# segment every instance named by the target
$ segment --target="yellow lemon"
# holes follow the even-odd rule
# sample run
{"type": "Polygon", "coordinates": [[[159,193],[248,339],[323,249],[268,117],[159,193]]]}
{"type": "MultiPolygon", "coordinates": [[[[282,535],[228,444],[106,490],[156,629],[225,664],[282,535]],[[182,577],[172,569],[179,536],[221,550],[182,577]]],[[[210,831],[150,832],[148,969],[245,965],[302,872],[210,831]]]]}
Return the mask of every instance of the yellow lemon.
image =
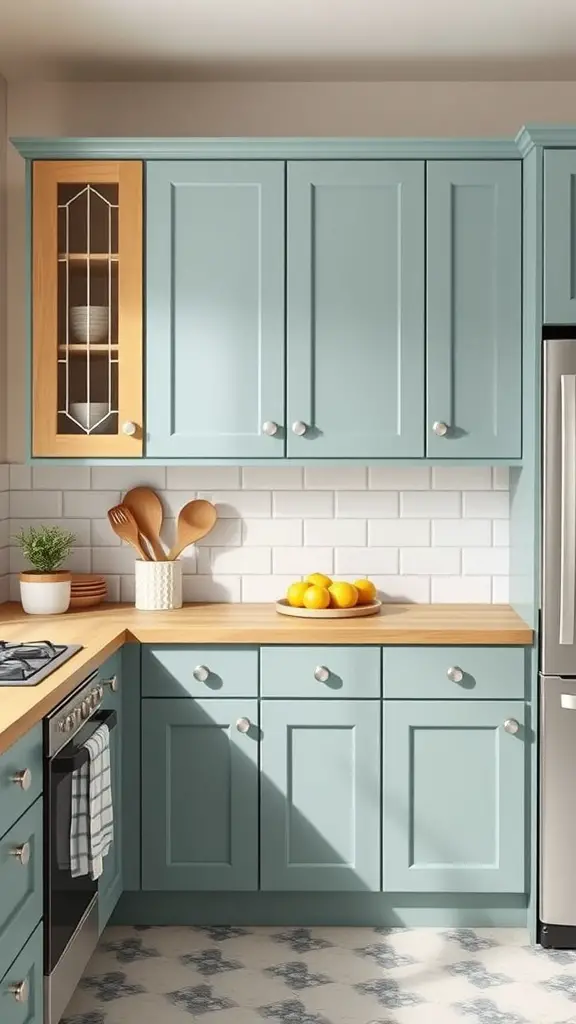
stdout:
{"type": "Polygon", "coordinates": [[[338,608],[350,608],[355,606],[358,601],[358,590],[354,585],[347,582],[335,582],[329,588],[329,592],[332,606],[338,608]]]}
{"type": "Polygon", "coordinates": [[[354,585],[358,592],[358,604],[368,604],[375,600],[377,593],[376,588],[372,581],[366,578],[356,579],[354,585]]]}
{"type": "Polygon", "coordinates": [[[328,588],[332,585],[332,580],[324,574],[318,573],[313,573],[306,578],[306,582],[310,585],[320,586],[321,587],[328,588]]]}
{"type": "Polygon", "coordinates": [[[328,607],[330,603],[330,596],[326,588],[318,585],[308,586],[303,598],[304,606],[309,609],[323,609],[328,607]]]}
{"type": "Polygon", "coordinates": [[[288,587],[286,594],[286,599],[289,605],[293,607],[304,607],[304,596],[309,587],[309,584],[304,582],[295,582],[288,587]]]}

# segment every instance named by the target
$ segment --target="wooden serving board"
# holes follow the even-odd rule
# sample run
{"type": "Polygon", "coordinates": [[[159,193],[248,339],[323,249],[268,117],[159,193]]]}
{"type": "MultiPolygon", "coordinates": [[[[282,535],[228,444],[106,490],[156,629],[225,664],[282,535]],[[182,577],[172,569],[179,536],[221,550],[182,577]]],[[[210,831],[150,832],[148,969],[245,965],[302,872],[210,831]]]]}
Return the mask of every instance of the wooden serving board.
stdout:
{"type": "Polygon", "coordinates": [[[383,603],[377,599],[367,604],[359,605],[349,608],[343,609],[337,608],[309,609],[290,606],[284,598],[276,602],[276,611],[281,614],[289,616],[317,619],[323,618],[327,619],[331,619],[363,617],[378,614],[383,603]]]}

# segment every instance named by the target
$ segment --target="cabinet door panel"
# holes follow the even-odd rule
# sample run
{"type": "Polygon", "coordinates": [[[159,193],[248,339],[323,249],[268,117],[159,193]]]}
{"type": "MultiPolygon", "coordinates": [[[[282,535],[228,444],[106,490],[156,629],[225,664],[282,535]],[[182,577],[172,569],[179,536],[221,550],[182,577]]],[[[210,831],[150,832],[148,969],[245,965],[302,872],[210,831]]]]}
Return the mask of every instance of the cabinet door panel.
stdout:
{"type": "Polygon", "coordinates": [[[144,890],[250,890],[258,887],[258,704],[253,700],[144,699],[142,716],[142,876],[144,890]],[[255,724],[247,735],[236,729],[237,720],[245,717],[255,724]]]}
{"type": "Polygon", "coordinates": [[[524,802],[525,768],[524,704],[520,702],[386,701],[384,711],[384,891],[419,892],[525,892],[524,852],[525,848],[524,802]],[[504,721],[514,718],[521,726],[515,735],[504,730],[504,721]]]}
{"type": "Polygon", "coordinates": [[[569,150],[545,151],[544,160],[545,177],[544,194],[544,318],[547,324],[576,324],[576,152],[569,150]]]}
{"type": "Polygon", "coordinates": [[[511,161],[428,162],[427,211],[427,456],[454,458],[515,458],[521,456],[521,163],[511,161]],[[434,422],[448,424],[448,432],[440,437],[434,430],[434,422]]]}
{"type": "Polygon", "coordinates": [[[43,1011],[44,995],[43,960],[43,927],[40,923],[0,982],[0,1018],[3,1024],[42,1024],[46,1019],[43,1011]],[[17,986],[27,984],[27,1000],[18,1002],[14,997],[13,986],[17,986]]]}
{"type": "Polygon", "coordinates": [[[424,333],[424,166],[423,162],[326,161],[288,164],[288,268],[287,272],[288,386],[287,447],[289,457],[374,457],[423,455],[424,333]],[[295,420],[307,424],[306,434],[298,436],[291,430],[295,420]]]}
{"type": "Polygon", "coordinates": [[[267,890],[302,890],[325,891],[378,890],[380,886],[379,850],[380,846],[380,774],[379,769],[380,729],[378,701],[263,701],[262,706],[263,741],[261,783],[261,888],[267,890]]]}
{"type": "Polygon", "coordinates": [[[282,162],[151,161],[147,166],[147,455],[159,457],[280,457],[284,452],[284,166],[282,162]],[[280,424],[275,437],[261,432],[265,420],[280,424]]]}

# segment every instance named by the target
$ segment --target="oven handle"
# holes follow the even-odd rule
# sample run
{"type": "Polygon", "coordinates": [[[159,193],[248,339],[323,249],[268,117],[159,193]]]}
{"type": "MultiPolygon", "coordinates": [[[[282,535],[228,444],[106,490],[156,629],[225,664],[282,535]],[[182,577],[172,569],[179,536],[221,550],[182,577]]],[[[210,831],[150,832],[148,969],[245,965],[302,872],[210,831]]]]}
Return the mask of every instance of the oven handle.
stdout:
{"type": "MultiPolygon", "coordinates": [[[[72,755],[64,756],[56,756],[51,763],[51,770],[59,774],[68,774],[72,773],[78,769],[89,760],[89,755],[85,746],[80,746],[72,755]]],[[[91,723],[95,721],[99,724],[106,724],[110,731],[117,725],[117,714],[116,710],[106,710],[108,711],[98,712],[90,718],[91,723]]]]}

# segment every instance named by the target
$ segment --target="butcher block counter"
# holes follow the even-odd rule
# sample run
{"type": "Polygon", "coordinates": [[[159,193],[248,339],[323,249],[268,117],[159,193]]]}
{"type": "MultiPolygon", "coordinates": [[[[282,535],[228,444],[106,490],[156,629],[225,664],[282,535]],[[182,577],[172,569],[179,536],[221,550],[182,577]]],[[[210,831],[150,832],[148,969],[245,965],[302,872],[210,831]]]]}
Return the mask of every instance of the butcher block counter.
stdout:
{"type": "Polygon", "coordinates": [[[0,687],[0,754],[36,724],[86,676],[125,643],[272,645],[276,644],[377,645],[532,645],[534,631],[507,605],[384,605],[379,615],[356,619],[314,620],[279,616],[272,604],[193,604],[170,612],[139,612],[129,605],[106,604],[94,609],[46,617],[25,615],[18,604],[0,605],[0,640],[15,642],[47,640],[57,643],[82,645],[82,650],[35,687],[0,687]]]}

